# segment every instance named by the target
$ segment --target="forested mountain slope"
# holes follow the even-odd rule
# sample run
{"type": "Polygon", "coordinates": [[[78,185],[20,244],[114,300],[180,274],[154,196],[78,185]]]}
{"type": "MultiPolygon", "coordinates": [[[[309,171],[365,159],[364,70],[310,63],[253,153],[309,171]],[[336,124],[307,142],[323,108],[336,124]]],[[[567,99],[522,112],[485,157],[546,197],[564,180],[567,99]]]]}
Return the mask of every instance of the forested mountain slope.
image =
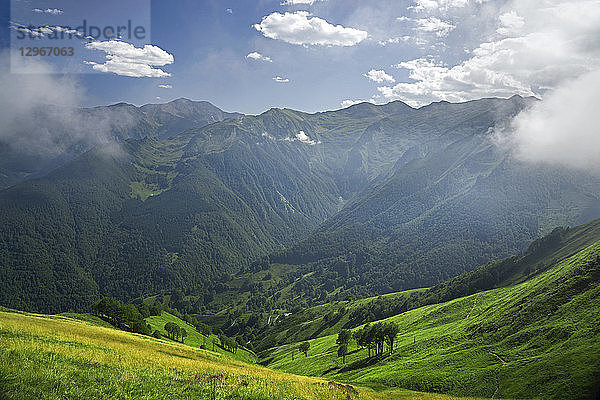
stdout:
{"type": "Polygon", "coordinates": [[[469,120],[468,129],[452,128],[451,133],[435,138],[436,144],[412,159],[401,158],[390,177],[368,187],[306,239],[284,251],[276,253],[256,265],[256,269],[268,268],[268,264],[289,264],[304,274],[314,272],[306,286],[341,288],[348,296],[364,296],[432,285],[441,282],[495,258],[502,258],[522,251],[529,242],[557,227],[583,223],[600,215],[600,180],[597,175],[545,165],[526,164],[514,159],[511,154],[495,145],[484,127],[491,122],[476,119],[469,120]]]}
{"type": "Polygon", "coordinates": [[[533,100],[514,97],[510,99],[486,99],[459,104],[437,103],[416,110],[398,101],[381,106],[361,104],[337,111],[309,114],[287,109],[272,109],[258,116],[242,116],[195,128],[166,139],[165,125],[181,128],[181,120],[201,122],[202,106],[185,101],[145,107],[144,115],[158,123],[139,130],[135,139],[99,146],[41,178],[27,181],[0,192],[0,260],[0,303],[16,308],[45,311],[85,309],[99,295],[112,295],[124,300],[177,289],[192,297],[186,312],[196,312],[211,300],[207,293],[225,290],[232,273],[270,268],[270,263],[289,263],[284,280],[295,282],[291,292],[303,302],[360,296],[435,284],[498,257],[513,254],[553,226],[573,224],[600,215],[599,180],[585,173],[544,169],[518,163],[492,143],[489,129],[517,114],[533,100]]]}
{"type": "Polygon", "coordinates": [[[149,104],[139,107],[130,104],[120,103],[114,105],[75,109],[48,105],[38,106],[25,115],[16,115],[9,121],[4,121],[0,138],[0,188],[5,188],[27,179],[43,176],[51,170],[80,155],[95,146],[131,138],[139,139],[148,136],[168,138],[194,127],[200,127],[229,118],[241,116],[241,114],[224,112],[210,103],[203,101],[193,101],[181,98],[165,104],[149,104]]]}

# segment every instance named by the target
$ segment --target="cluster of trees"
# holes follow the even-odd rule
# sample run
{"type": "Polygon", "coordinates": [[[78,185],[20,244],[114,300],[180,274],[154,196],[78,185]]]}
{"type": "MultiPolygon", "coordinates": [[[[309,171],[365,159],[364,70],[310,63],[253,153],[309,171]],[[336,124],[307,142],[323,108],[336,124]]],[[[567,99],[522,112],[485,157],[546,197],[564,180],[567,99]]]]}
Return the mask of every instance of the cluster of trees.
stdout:
{"type": "Polygon", "coordinates": [[[164,328],[167,333],[167,335],[170,339],[175,340],[181,339],[179,340],[183,343],[184,343],[184,339],[188,334],[184,327],[180,327],[180,326],[172,322],[169,322],[165,324],[164,328]]]}
{"type": "Polygon", "coordinates": [[[144,317],[138,308],[132,304],[123,304],[119,301],[110,297],[106,297],[93,304],[94,314],[118,328],[128,331],[148,335],[152,334],[151,327],[145,322],[144,317]]]}
{"type": "Polygon", "coordinates": [[[371,357],[372,352],[376,355],[382,355],[384,352],[386,344],[390,355],[393,351],[394,347],[394,343],[399,331],[398,325],[391,322],[379,322],[372,325],[371,324],[367,324],[362,328],[354,332],[353,336],[356,341],[358,346],[363,348],[367,348],[369,353],[369,357],[371,357]]]}
{"type": "Polygon", "coordinates": [[[231,338],[221,334],[219,337],[220,346],[224,349],[233,353],[236,353],[239,347],[239,345],[237,341],[233,338],[231,338]]]}

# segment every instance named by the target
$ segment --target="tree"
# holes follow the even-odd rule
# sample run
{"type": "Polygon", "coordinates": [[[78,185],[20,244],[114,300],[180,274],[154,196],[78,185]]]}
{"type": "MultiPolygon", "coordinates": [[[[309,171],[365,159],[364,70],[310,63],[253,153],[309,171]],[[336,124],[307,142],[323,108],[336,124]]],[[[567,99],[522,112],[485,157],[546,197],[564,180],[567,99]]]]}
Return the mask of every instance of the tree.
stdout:
{"type": "Polygon", "coordinates": [[[307,353],[310,347],[310,343],[308,342],[304,342],[299,345],[299,351],[303,352],[307,358],[307,353]]]}
{"type": "Polygon", "coordinates": [[[181,327],[180,329],[180,333],[179,333],[181,338],[181,342],[184,343],[184,339],[187,335],[187,330],[186,332],[185,328],[181,327]]]}
{"type": "Polygon", "coordinates": [[[209,336],[211,334],[211,330],[210,326],[204,323],[200,322],[196,322],[195,325],[195,327],[197,331],[205,336],[209,336]]]}
{"type": "Polygon", "coordinates": [[[176,340],[180,333],[180,329],[178,325],[172,322],[169,322],[165,324],[164,328],[168,335],[168,337],[172,339],[172,340],[176,340]]]}
{"type": "Polygon", "coordinates": [[[338,357],[342,357],[342,360],[345,365],[345,357],[348,352],[348,348],[347,344],[340,344],[338,347],[338,352],[337,350],[338,357]]]}
{"type": "Polygon", "coordinates": [[[339,345],[345,344],[348,345],[352,335],[351,331],[346,329],[342,329],[338,334],[338,336],[336,342],[339,345]]]}
{"type": "Polygon", "coordinates": [[[393,353],[394,343],[395,339],[398,335],[399,329],[398,325],[392,322],[385,324],[383,331],[385,338],[388,343],[390,352],[390,354],[393,353]]]}

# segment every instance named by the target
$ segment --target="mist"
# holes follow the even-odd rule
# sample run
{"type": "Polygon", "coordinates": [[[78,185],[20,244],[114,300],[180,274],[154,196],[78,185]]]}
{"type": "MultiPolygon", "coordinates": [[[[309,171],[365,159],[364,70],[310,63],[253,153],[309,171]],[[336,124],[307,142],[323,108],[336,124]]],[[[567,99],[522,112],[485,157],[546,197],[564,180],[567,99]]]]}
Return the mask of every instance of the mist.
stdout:
{"type": "Polygon", "coordinates": [[[507,128],[497,130],[496,137],[498,144],[509,149],[519,160],[535,163],[545,163],[579,169],[600,171],[600,111],[598,106],[600,102],[600,69],[583,75],[576,79],[566,82],[545,95],[543,99],[516,116],[507,128]]]}
{"type": "MultiPolygon", "coordinates": [[[[122,150],[117,143],[120,138],[117,134],[125,132],[135,124],[135,119],[129,110],[116,107],[101,107],[89,109],[82,109],[78,106],[85,102],[86,93],[76,76],[56,74],[51,66],[39,60],[33,61],[27,60],[26,73],[12,73],[4,69],[0,73],[0,84],[4,92],[0,99],[0,160],[0,168],[16,172],[19,176],[40,175],[52,168],[98,145],[110,156],[122,155],[122,150]]],[[[16,182],[21,179],[9,180],[7,184],[16,182]]],[[[3,52],[2,57],[9,57],[8,52],[3,52]]]]}

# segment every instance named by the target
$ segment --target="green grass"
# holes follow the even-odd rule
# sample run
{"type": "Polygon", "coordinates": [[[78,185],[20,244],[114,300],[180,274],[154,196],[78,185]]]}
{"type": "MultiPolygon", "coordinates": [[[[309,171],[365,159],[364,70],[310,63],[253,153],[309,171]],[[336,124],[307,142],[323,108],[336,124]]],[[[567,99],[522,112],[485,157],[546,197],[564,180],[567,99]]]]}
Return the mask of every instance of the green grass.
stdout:
{"type": "Polygon", "coordinates": [[[293,362],[291,356],[297,344],[283,346],[261,353],[264,364],[287,372],[317,376],[378,387],[396,387],[461,395],[489,397],[560,399],[591,398],[600,385],[600,266],[600,241],[561,262],[553,268],[530,280],[511,287],[491,290],[443,303],[419,308],[388,319],[400,324],[400,334],[393,354],[379,360],[367,360],[367,350],[357,350],[354,344],[344,366],[336,354],[336,334],[311,340],[309,356],[300,355],[296,349],[293,362]]]}
{"type": "Polygon", "coordinates": [[[189,346],[199,348],[203,346],[208,350],[224,355],[230,358],[249,363],[254,363],[257,359],[256,355],[251,351],[241,347],[234,353],[225,350],[215,344],[213,347],[213,341],[218,342],[218,337],[214,335],[206,336],[196,331],[196,329],[191,325],[175,316],[166,312],[162,312],[161,316],[152,316],[146,319],[147,323],[151,326],[153,331],[157,330],[168,340],[166,337],[167,333],[164,329],[165,323],[172,322],[184,328],[188,335],[184,339],[184,343],[189,346]]]}
{"type": "Polygon", "coordinates": [[[67,312],[58,314],[56,315],[60,316],[70,318],[87,322],[95,325],[104,327],[109,328],[115,328],[111,324],[103,320],[97,316],[90,313],[82,313],[67,312]]]}
{"type": "Polygon", "coordinates": [[[335,334],[348,325],[352,312],[356,309],[378,298],[390,298],[399,301],[411,294],[424,291],[426,289],[415,289],[393,293],[361,299],[353,301],[337,301],[311,307],[304,309],[299,312],[286,317],[280,315],[280,319],[277,324],[273,324],[265,330],[264,336],[269,338],[272,343],[280,344],[298,342],[319,337],[335,334]],[[343,308],[345,310],[341,313],[337,312],[343,308]]]}
{"type": "Polygon", "coordinates": [[[103,327],[87,322],[59,316],[50,316],[16,312],[0,311],[0,399],[37,399],[41,400],[70,399],[231,399],[264,400],[268,399],[295,400],[330,400],[347,399],[376,400],[393,399],[458,400],[454,397],[401,390],[377,392],[369,389],[357,388],[357,394],[348,397],[340,388],[321,379],[293,375],[233,360],[218,354],[181,344],[103,327]]]}

